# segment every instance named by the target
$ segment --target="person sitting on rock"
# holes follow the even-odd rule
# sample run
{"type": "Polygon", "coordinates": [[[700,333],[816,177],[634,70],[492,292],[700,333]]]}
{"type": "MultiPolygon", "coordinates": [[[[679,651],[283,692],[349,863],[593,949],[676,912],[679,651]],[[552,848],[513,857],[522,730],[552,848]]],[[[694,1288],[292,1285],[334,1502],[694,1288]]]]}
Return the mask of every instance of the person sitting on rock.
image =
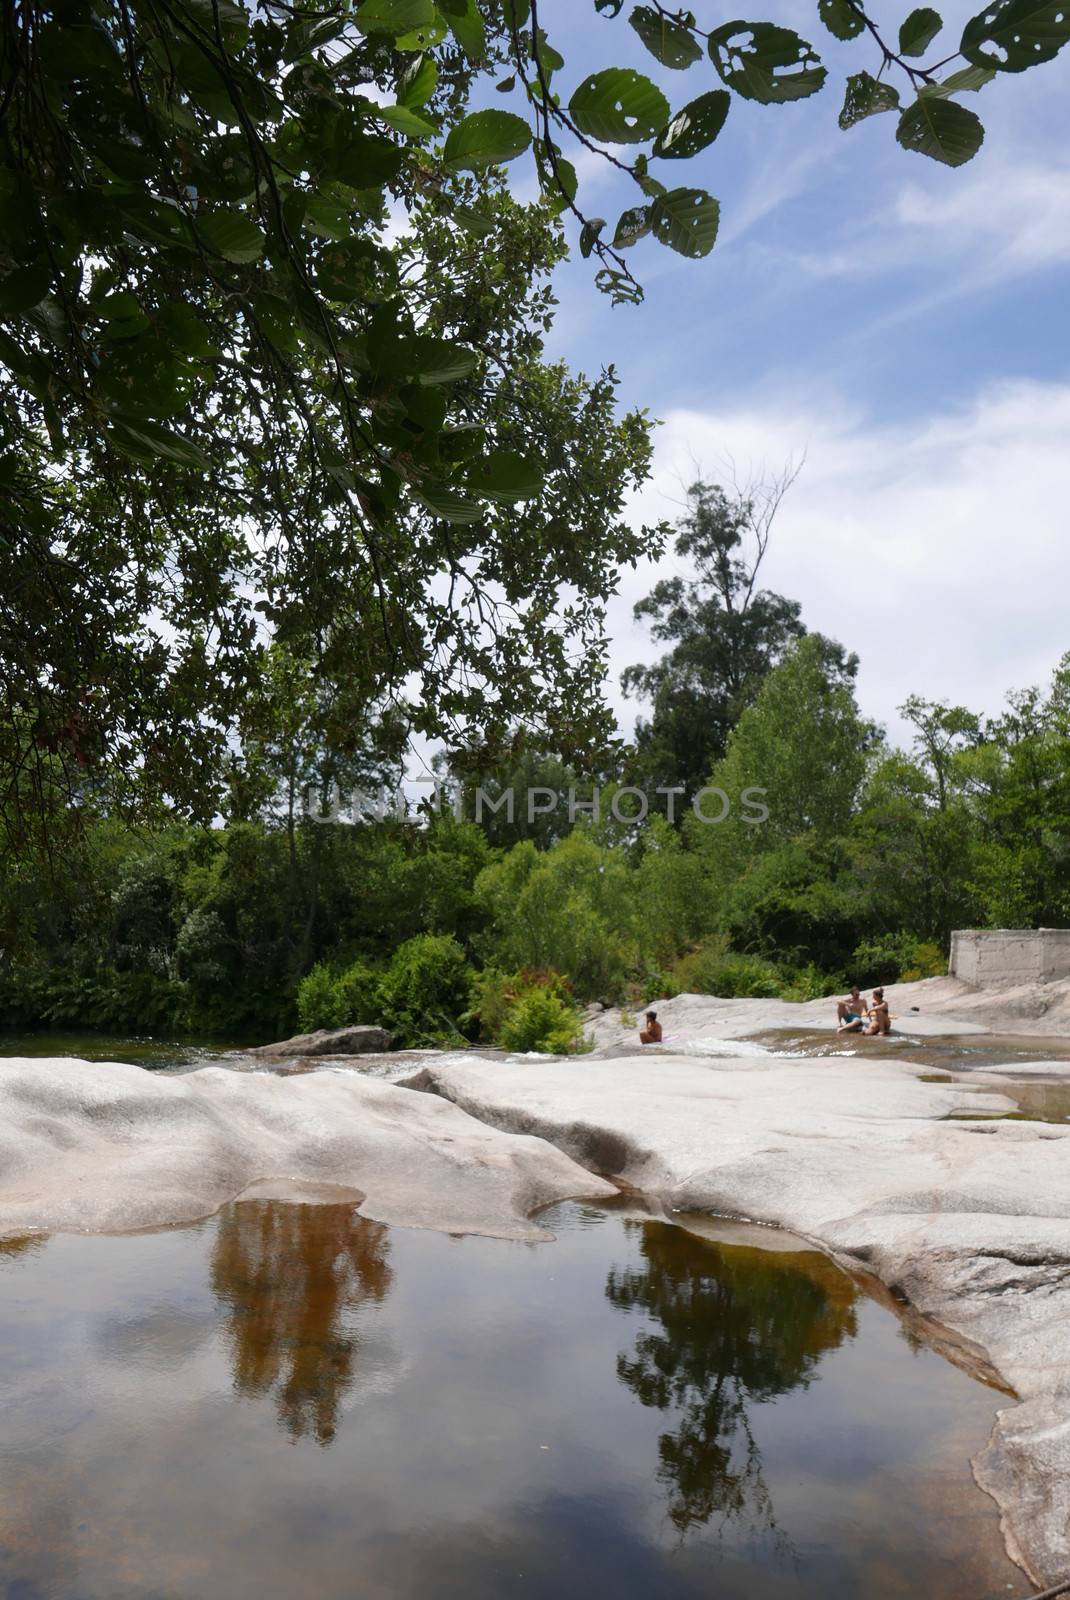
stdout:
{"type": "Polygon", "coordinates": [[[640,1032],[640,1040],[642,1044],[658,1043],[662,1041],[662,1027],[658,1021],[656,1012],[651,1010],[646,1013],[645,1018],[646,1025],[640,1032]]]}
{"type": "Polygon", "coordinates": [[[866,1008],[857,984],[852,987],[849,996],[837,1004],[837,1031],[862,1031],[866,1008]]]}
{"type": "Polygon", "coordinates": [[[873,992],[873,1001],[870,1011],[870,1025],[865,1031],[867,1036],[881,1035],[890,1033],[890,1011],[884,996],[884,988],[876,988],[873,992]]]}

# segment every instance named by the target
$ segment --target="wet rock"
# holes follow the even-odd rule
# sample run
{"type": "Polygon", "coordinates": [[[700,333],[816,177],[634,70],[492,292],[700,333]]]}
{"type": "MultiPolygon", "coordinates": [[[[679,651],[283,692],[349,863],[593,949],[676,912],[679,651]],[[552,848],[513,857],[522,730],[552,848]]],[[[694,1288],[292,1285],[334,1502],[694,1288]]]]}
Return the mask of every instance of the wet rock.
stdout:
{"type": "Polygon", "coordinates": [[[391,1045],[391,1035],[382,1027],[362,1025],[333,1030],[320,1030],[250,1050],[244,1053],[271,1058],[287,1058],[352,1055],[388,1051],[391,1045]]]}
{"type": "Polygon", "coordinates": [[[1070,1129],[1042,1122],[947,1119],[1007,1110],[1014,1102],[960,1085],[920,1081],[916,1068],[878,1056],[792,1060],[767,1056],[695,1059],[664,1053],[609,1060],[444,1064],[423,1069],[419,1083],[499,1129],[541,1135],[584,1164],[615,1174],[679,1211],[701,1211],[779,1225],[822,1244],[845,1263],[864,1267],[950,1335],[945,1351],[981,1373],[990,1362],[1023,1403],[1000,1411],[989,1448],[974,1466],[979,1480],[1000,1504],[1009,1550],[1037,1582],[1051,1584],[1070,1574],[1070,1200],[1070,1129]]]}
{"type": "Polygon", "coordinates": [[[342,1071],[285,1077],[208,1068],[182,1076],[152,1074],[128,1065],[63,1059],[0,1059],[0,1236],[47,1231],[112,1232],[181,1222],[204,1216],[244,1193],[307,1192],[323,1186],[347,1190],[367,1216],[381,1222],[526,1239],[548,1239],[548,1232],[530,1219],[534,1210],[565,1198],[610,1196],[616,1191],[543,1140],[506,1134],[485,1126],[445,1101],[342,1071]]]}

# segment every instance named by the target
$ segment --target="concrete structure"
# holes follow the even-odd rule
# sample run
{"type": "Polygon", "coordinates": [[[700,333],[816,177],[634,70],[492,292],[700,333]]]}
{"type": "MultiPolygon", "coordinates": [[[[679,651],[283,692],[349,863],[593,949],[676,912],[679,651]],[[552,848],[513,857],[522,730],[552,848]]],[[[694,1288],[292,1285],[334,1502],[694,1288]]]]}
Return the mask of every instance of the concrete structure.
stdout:
{"type": "Polygon", "coordinates": [[[976,987],[983,988],[1050,982],[1070,976],[1070,929],[1041,929],[1034,930],[1005,929],[987,930],[962,930],[952,932],[949,971],[951,976],[976,987]]]}

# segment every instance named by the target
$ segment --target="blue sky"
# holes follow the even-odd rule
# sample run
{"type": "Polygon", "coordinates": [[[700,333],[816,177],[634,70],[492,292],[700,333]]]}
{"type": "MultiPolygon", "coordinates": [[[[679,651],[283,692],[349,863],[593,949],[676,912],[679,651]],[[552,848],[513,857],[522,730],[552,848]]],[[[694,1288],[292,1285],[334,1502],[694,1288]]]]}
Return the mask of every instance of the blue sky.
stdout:
{"type": "MultiPolygon", "coordinates": [[[[647,295],[641,308],[610,307],[577,252],[557,278],[561,306],[551,349],[589,373],[612,361],[622,378],[622,397],[660,418],[655,476],[633,507],[637,517],[671,515],[695,463],[714,480],[779,471],[790,457],[807,460],[779,515],[766,581],[801,601],[807,623],[837,636],[861,655],[860,700],[898,735],[896,707],[912,690],[996,712],[1007,688],[1046,679],[1069,643],[1065,523],[1070,477],[1070,358],[1067,347],[1067,269],[1070,262],[1070,163],[1066,143],[1070,53],[1022,75],[1005,74],[965,101],[985,122],[986,143],[971,164],[954,171],[898,147],[893,115],[875,117],[845,133],[836,124],[846,72],[877,68],[875,45],[836,43],[803,0],[777,0],[749,14],[793,26],[816,46],[831,70],[825,91],[799,104],[763,108],[736,99],[717,143],[690,163],[654,163],[663,181],[702,184],[722,202],[721,236],[710,258],[691,263],[647,239],[629,254],[647,295]]],[[[607,65],[635,66],[660,82],[674,108],[719,83],[711,64],[676,73],[657,66],[626,23],[597,16],[592,0],[541,0],[540,21],[568,63],[555,82],[566,100],[586,72],[607,65]]],[[[649,652],[630,612],[656,574],[626,572],[612,615],[615,670],[649,652]]],[[[582,208],[613,219],[634,194],[627,181],[586,155],[580,163],[582,208]]],[[[944,11],[948,55],[973,7],[944,11]]],[[[695,0],[700,23],[711,26],[730,15],[695,0]]],[[[877,16],[892,37],[909,5],[877,16]]],[[[626,724],[636,708],[613,695],[626,724]]]]}

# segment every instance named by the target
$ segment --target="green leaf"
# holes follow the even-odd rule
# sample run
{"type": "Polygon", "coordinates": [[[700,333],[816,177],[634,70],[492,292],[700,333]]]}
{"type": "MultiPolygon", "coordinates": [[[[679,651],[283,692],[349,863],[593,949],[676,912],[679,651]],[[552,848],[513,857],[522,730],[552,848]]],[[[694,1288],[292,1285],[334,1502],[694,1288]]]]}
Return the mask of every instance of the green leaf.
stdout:
{"type": "Polygon", "coordinates": [[[663,158],[689,158],[700,152],[715,140],[723,126],[731,104],[731,96],[725,89],[711,90],[698,97],[674,115],[668,126],[660,132],[653,146],[653,155],[663,158]]]}
{"type": "Polygon", "coordinates": [[[842,41],[848,41],[856,37],[864,30],[865,22],[860,10],[846,0],[819,0],[818,8],[820,20],[831,34],[842,41]]]}
{"type": "Polygon", "coordinates": [[[530,146],[532,136],[530,126],[515,113],[486,109],[466,116],[450,130],[443,152],[445,164],[455,170],[478,171],[515,158],[530,146]]]}
{"type": "Polygon", "coordinates": [[[437,65],[431,56],[420,56],[407,67],[398,80],[396,97],[398,104],[414,109],[426,104],[432,97],[437,86],[438,74],[437,65]]]}
{"type": "Polygon", "coordinates": [[[34,308],[45,298],[51,286],[52,277],[49,268],[42,262],[17,268],[0,281],[0,312],[11,315],[24,313],[34,308]]]}
{"type": "Polygon", "coordinates": [[[474,494],[501,504],[511,504],[536,497],[541,487],[544,475],[539,465],[514,451],[503,449],[496,449],[477,465],[469,477],[468,488],[474,494]]]}
{"type": "Polygon", "coordinates": [[[639,206],[626,209],[619,218],[612,242],[614,249],[621,250],[629,248],[651,232],[652,220],[652,208],[648,206],[639,206]]]}
{"type": "Polygon", "coordinates": [[[174,205],[143,195],[131,195],[122,197],[120,208],[124,225],[135,235],[153,244],[190,250],[194,247],[193,234],[186,217],[174,205]]]}
{"type": "Polygon", "coordinates": [[[354,19],[360,31],[366,34],[381,33],[396,37],[435,24],[437,12],[434,0],[364,0],[357,10],[354,19]]]}
{"type": "Polygon", "coordinates": [[[877,80],[866,71],[848,77],[844,104],[839,117],[839,125],[844,131],[865,118],[881,112],[900,109],[899,92],[890,84],[877,80]]]}
{"type": "Polygon", "coordinates": [[[736,21],[722,26],[709,36],[709,53],[723,81],[743,97],[767,104],[782,103],[806,97],[820,91],[828,73],[813,48],[792,31],[773,24],[736,21]]]}
{"type": "Polygon", "coordinates": [[[987,66],[1000,71],[1018,72],[1053,59],[1070,38],[1070,9],[1064,0],[997,0],[967,23],[962,36],[961,53],[974,65],[987,66]]]}
{"type": "Polygon", "coordinates": [[[157,314],[156,321],[174,348],[199,360],[209,359],[218,353],[218,345],[211,331],[189,306],[180,301],[171,301],[157,314]]]}
{"type": "Polygon", "coordinates": [[[445,18],[436,10],[435,17],[432,22],[394,38],[394,48],[401,52],[423,52],[433,48],[442,43],[446,36],[448,30],[445,18]]]}
{"type": "Polygon", "coordinates": [[[971,64],[951,75],[941,83],[927,84],[919,89],[919,95],[942,98],[966,91],[978,91],[996,77],[996,70],[991,67],[976,66],[971,64]]]}
{"type": "Polygon", "coordinates": [[[658,241],[693,259],[709,255],[716,240],[719,223],[719,203],[702,189],[677,188],[656,199],[652,207],[652,230],[658,241]]]}
{"type": "Polygon", "coordinates": [[[579,130],[602,143],[638,143],[654,136],[669,120],[669,105],[661,91],[646,77],[631,69],[609,68],[589,76],[577,88],[569,104],[569,111],[579,130]]]}
{"type": "Polygon", "coordinates": [[[129,417],[117,414],[106,434],[107,439],[123,453],[144,464],[150,464],[161,458],[173,461],[185,466],[205,470],[210,468],[210,462],[198,446],[163,425],[141,417],[129,417]]]}
{"type": "Polygon", "coordinates": [[[605,219],[598,217],[588,218],[581,230],[579,243],[582,257],[589,258],[601,233],[605,226],[605,219]]]}
{"type": "Polygon", "coordinates": [[[467,232],[476,237],[485,237],[494,232],[496,224],[493,219],[489,218],[477,210],[462,204],[455,204],[450,214],[455,222],[467,232]]]}
{"type": "Polygon", "coordinates": [[[409,351],[408,369],[422,386],[431,386],[455,382],[470,375],[478,367],[479,355],[468,347],[430,336],[422,336],[413,341],[409,351]]]}
{"type": "Polygon", "coordinates": [[[486,31],[483,19],[475,0],[460,0],[459,7],[452,5],[446,7],[449,28],[468,60],[476,66],[486,60],[486,31]]]}
{"type": "Polygon", "coordinates": [[[942,29],[943,24],[942,19],[936,11],[926,6],[913,10],[900,27],[899,34],[900,54],[917,57],[923,55],[932,41],[942,29]]]}
{"type": "Polygon", "coordinates": [[[58,81],[88,80],[97,81],[104,75],[116,81],[124,76],[123,59],[106,29],[96,23],[84,24],[52,21],[42,29],[36,41],[38,55],[46,75],[58,81]]]}
{"type": "Polygon", "coordinates": [[[700,59],[703,51],[690,30],[662,15],[649,6],[640,5],[633,8],[628,21],[650,53],[664,66],[679,70],[685,69],[700,59]]]}
{"type": "Polygon", "coordinates": [[[984,139],[983,127],[977,115],[954,100],[920,96],[917,101],[903,112],[897,131],[897,139],[904,148],[926,155],[953,168],[964,164],[976,154],[984,139]]]}
{"type": "Polygon", "coordinates": [[[98,306],[99,316],[107,323],[104,338],[117,339],[136,337],[150,328],[149,319],[141,309],[136,296],[127,290],[105,296],[98,306]]]}
{"type": "Polygon", "coordinates": [[[262,231],[243,214],[229,211],[216,211],[197,218],[198,232],[211,251],[229,261],[236,263],[248,263],[258,260],[263,253],[265,241],[262,231]]]}
{"type": "Polygon", "coordinates": [[[424,140],[436,136],[439,131],[436,125],[405,105],[379,107],[376,113],[378,118],[407,137],[424,140]]]}
{"type": "Polygon", "coordinates": [[[468,523],[480,520],[484,511],[480,503],[449,484],[424,484],[416,492],[416,498],[434,515],[452,523],[468,523]]]}

